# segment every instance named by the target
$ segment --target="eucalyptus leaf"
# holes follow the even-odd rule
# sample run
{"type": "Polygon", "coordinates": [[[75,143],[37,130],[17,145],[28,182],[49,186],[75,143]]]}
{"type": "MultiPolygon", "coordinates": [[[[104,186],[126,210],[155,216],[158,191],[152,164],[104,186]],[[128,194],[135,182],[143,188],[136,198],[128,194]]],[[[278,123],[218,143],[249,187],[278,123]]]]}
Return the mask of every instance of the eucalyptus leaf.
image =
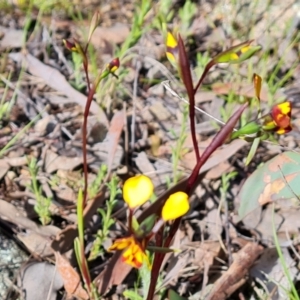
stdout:
{"type": "Polygon", "coordinates": [[[299,205],[300,186],[299,182],[300,168],[300,154],[298,153],[289,151],[278,155],[264,164],[264,165],[260,167],[247,179],[242,188],[239,195],[240,199],[240,205],[238,213],[241,220],[242,219],[256,209],[268,203],[279,201],[288,201],[290,205],[299,205]]]}

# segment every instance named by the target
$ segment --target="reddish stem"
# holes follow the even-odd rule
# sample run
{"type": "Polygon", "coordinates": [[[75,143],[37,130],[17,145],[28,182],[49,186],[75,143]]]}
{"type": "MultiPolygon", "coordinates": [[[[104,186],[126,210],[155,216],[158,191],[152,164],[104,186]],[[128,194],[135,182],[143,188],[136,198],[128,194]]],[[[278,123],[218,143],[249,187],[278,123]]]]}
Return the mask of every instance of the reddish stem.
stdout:
{"type": "Polygon", "coordinates": [[[191,174],[187,183],[186,191],[189,195],[189,193],[197,179],[200,169],[215,150],[223,144],[224,144],[226,140],[232,131],[235,125],[238,121],[243,112],[248,105],[248,101],[236,111],[230,118],[227,122],[216,135],[213,139],[211,143],[209,145],[205,150],[202,156],[199,161],[198,161],[191,174]]]}
{"type": "Polygon", "coordinates": [[[86,75],[87,85],[88,91],[89,93],[91,89],[89,76],[88,72],[88,68],[87,64],[84,63],[83,66],[84,64],[84,70],[86,75]]]}
{"type": "MultiPolygon", "coordinates": [[[[155,252],[154,259],[152,265],[151,275],[151,279],[148,292],[147,299],[148,300],[153,300],[153,298],[155,291],[156,284],[159,272],[160,272],[161,265],[165,254],[163,253],[155,252]]],[[[162,226],[162,227],[156,235],[156,239],[155,241],[156,247],[163,247],[163,237],[164,227],[166,226],[162,226]]]]}
{"type": "Polygon", "coordinates": [[[84,250],[84,243],[81,242],[81,262],[82,276],[83,276],[88,290],[88,294],[91,295],[92,290],[91,289],[91,281],[89,272],[87,267],[87,263],[84,250]]]}
{"type": "Polygon", "coordinates": [[[83,124],[82,133],[82,138],[83,146],[82,144],[83,158],[83,163],[84,177],[84,181],[83,198],[84,196],[83,203],[83,207],[85,207],[87,202],[88,181],[88,174],[87,153],[87,122],[90,108],[97,86],[93,85],[90,89],[88,95],[86,104],[84,112],[83,124]]]}
{"type": "Polygon", "coordinates": [[[129,233],[132,233],[133,232],[132,227],[133,210],[130,208],[129,209],[128,223],[128,227],[129,233]]]}
{"type": "Polygon", "coordinates": [[[192,77],[188,58],[184,45],[183,41],[180,35],[179,36],[178,40],[179,58],[179,64],[180,68],[181,78],[185,86],[189,100],[189,111],[190,127],[192,139],[194,150],[196,157],[196,161],[199,161],[200,157],[199,148],[198,148],[196,132],[195,117],[195,108],[194,110],[195,102],[195,93],[194,91],[192,77]]]}
{"type": "Polygon", "coordinates": [[[207,74],[211,68],[211,67],[215,65],[215,61],[213,60],[211,60],[206,66],[201,77],[200,78],[195,88],[194,89],[194,93],[195,95],[197,91],[203,82],[204,79],[207,74]]]}

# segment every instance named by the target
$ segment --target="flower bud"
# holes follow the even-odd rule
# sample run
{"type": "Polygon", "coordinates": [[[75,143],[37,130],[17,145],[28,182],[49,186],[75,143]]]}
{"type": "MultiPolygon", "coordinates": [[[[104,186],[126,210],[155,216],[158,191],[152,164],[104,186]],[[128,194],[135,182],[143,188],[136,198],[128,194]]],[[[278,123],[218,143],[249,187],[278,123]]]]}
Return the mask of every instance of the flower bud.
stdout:
{"type": "Polygon", "coordinates": [[[242,62],[246,60],[252,56],[258,51],[261,50],[261,46],[250,46],[252,40],[251,40],[232,47],[216,56],[213,60],[215,63],[226,63],[233,64],[242,62]]]}

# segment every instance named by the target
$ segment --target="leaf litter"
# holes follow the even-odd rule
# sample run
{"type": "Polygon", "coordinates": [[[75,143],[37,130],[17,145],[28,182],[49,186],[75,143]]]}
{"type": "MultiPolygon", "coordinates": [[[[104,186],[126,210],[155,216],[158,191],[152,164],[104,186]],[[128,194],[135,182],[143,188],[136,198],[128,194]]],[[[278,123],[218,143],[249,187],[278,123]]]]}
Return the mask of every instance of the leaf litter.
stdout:
{"type": "MultiPolygon", "coordinates": [[[[15,6],[19,19],[9,12],[0,22],[0,49],[9,55],[0,55],[3,60],[1,82],[9,88],[9,96],[17,95],[10,114],[1,119],[0,150],[17,134],[22,133],[15,142],[0,158],[0,208],[0,225],[9,229],[6,234],[21,245],[32,259],[16,274],[20,288],[26,290],[27,299],[53,299],[73,296],[87,299],[73,255],[73,242],[77,235],[76,205],[77,193],[83,186],[82,163],[82,113],[86,102],[85,89],[79,91],[71,85],[73,68],[69,56],[63,47],[62,40],[71,34],[83,41],[87,25],[82,27],[65,17],[61,19],[45,14],[44,35],[38,30],[31,32],[24,52],[22,40],[25,16],[15,6]],[[27,187],[32,179],[28,169],[29,157],[36,157],[38,165],[38,178],[43,195],[51,198],[52,224],[42,226],[33,207],[37,196],[27,187]],[[23,133],[22,129],[36,116],[40,120],[23,133]],[[8,72],[14,74],[9,81],[8,72]],[[38,290],[40,294],[29,295],[38,290]],[[51,38],[44,38],[51,33],[51,38]]],[[[172,246],[181,252],[168,255],[164,263],[162,288],[175,290],[186,298],[194,296],[199,299],[246,299],[253,279],[261,295],[269,295],[275,299],[284,299],[291,284],[284,279],[277,251],[273,247],[272,227],[274,223],[293,282],[297,282],[299,241],[298,210],[297,162],[294,166],[295,171],[284,171],[289,162],[281,159],[286,155],[297,156],[293,151],[268,161],[283,150],[279,147],[273,149],[267,144],[262,144],[254,160],[246,169],[242,163],[248,152],[247,142],[236,140],[217,150],[201,170],[201,184],[195,190],[192,199],[192,211],[184,218],[172,246]],[[230,183],[227,201],[236,206],[228,214],[219,204],[223,173],[238,171],[238,176],[230,183]],[[255,174],[269,167],[269,171],[277,174],[274,180],[272,173],[258,179],[255,174]],[[238,206],[248,210],[237,218],[238,206]],[[229,244],[224,240],[226,227],[229,227],[229,244]],[[271,207],[274,202],[276,206],[274,222],[271,207]],[[257,168],[262,162],[267,162],[263,167],[257,168]]],[[[88,162],[90,183],[101,166],[106,163],[109,173],[115,172],[124,179],[137,170],[151,176],[155,182],[158,200],[138,217],[142,219],[160,206],[164,194],[182,188],[186,179],[166,192],[166,176],[172,176],[171,153],[176,141],[170,130],[179,133],[181,124],[178,115],[183,114],[183,103],[154,83],[156,91],[146,83],[145,78],[164,80],[173,76],[161,62],[164,50],[163,40],[153,31],[143,34],[139,43],[129,51],[142,61],[144,74],[140,73],[136,110],[132,110],[132,103],[119,89],[108,96],[112,100],[108,111],[97,95],[92,103],[89,122],[88,162]],[[135,149],[128,150],[128,135],[132,134],[128,125],[135,112],[135,149]],[[126,111],[120,108],[126,100],[129,104],[126,111]]],[[[215,54],[228,42],[223,36],[228,36],[234,41],[239,41],[238,29],[250,38],[260,39],[264,47],[272,54],[264,72],[273,72],[280,57],[285,55],[293,37],[293,28],[297,28],[297,16],[290,0],[284,5],[278,0],[268,8],[244,1],[239,10],[228,3],[222,5],[211,1],[204,4],[195,17],[187,35],[193,38],[197,52],[215,54]],[[254,11],[253,32],[249,32],[243,16],[245,7],[254,11]],[[294,22],[286,36],[275,29],[289,20],[294,22]],[[238,16],[233,22],[227,19],[229,14],[238,16]]],[[[109,61],[116,45],[122,45],[128,36],[134,6],[130,2],[125,8],[128,16],[114,15],[112,5],[97,4],[104,17],[103,22],[95,31],[92,42],[97,49],[96,60],[102,64],[109,61]]],[[[104,252],[90,267],[96,288],[103,294],[110,293],[111,297],[124,298],[121,291],[134,286],[135,278],[129,266],[121,262],[119,252],[112,256],[104,252]],[[123,286],[119,291],[115,286],[123,286]]],[[[205,80],[212,88],[197,93],[196,105],[221,118],[220,107],[231,108],[227,98],[232,93],[237,97],[253,97],[252,84],[228,80],[222,67],[217,67],[205,80]]],[[[108,196],[106,185],[107,176],[84,211],[86,238],[91,241],[100,225],[97,209],[104,206],[108,196]]],[[[276,99],[291,95],[296,103],[300,93],[294,87],[299,78],[295,69],[295,77],[274,92],[268,85],[264,85],[261,97],[265,107],[271,96],[276,99]]],[[[200,151],[205,148],[216,132],[216,123],[197,112],[196,117],[200,151]]],[[[179,166],[183,176],[195,165],[195,156],[187,138],[186,151],[181,156],[179,166]]],[[[298,42],[294,42],[277,75],[282,76],[298,62],[297,52],[298,42]]],[[[122,201],[118,201],[115,212],[117,222],[110,231],[109,242],[120,235],[124,219],[122,201]]],[[[280,139],[280,145],[288,145],[288,137],[298,146],[298,125],[293,133],[280,139]]],[[[133,76],[128,76],[124,81],[130,100],[133,94],[133,76]]],[[[18,288],[8,294],[13,300],[18,298],[18,288]]],[[[128,68],[135,74],[135,65],[133,60],[128,63],[128,68]]],[[[180,84],[176,82],[175,91],[182,92],[180,84]]],[[[246,77],[242,67],[239,75],[246,77]]],[[[295,109],[293,113],[297,117],[300,111],[295,109]]]]}

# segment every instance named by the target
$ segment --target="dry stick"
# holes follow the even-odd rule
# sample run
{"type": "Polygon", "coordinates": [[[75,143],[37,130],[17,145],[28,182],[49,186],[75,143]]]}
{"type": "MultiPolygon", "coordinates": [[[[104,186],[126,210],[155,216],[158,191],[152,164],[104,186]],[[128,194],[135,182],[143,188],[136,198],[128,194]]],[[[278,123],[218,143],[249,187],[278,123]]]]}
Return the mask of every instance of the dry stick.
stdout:
{"type": "Polygon", "coordinates": [[[231,265],[233,261],[232,252],[231,253],[230,243],[230,239],[229,226],[230,228],[229,216],[228,203],[226,197],[224,202],[225,210],[225,239],[227,248],[228,258],[229,265],[231,265]]]}
{"type": "Polygon", "coordinates": [[[229,268],[214,284],[213,290],[210,293],[205,299],[208,300],[224,300],[234,292],[240,285],[243,281],[245,276],[258,257],[263,251],[263,247],[255,243],[250,243],[247,244],[237,253],[235,261],[233,263],[229,268]]]}

